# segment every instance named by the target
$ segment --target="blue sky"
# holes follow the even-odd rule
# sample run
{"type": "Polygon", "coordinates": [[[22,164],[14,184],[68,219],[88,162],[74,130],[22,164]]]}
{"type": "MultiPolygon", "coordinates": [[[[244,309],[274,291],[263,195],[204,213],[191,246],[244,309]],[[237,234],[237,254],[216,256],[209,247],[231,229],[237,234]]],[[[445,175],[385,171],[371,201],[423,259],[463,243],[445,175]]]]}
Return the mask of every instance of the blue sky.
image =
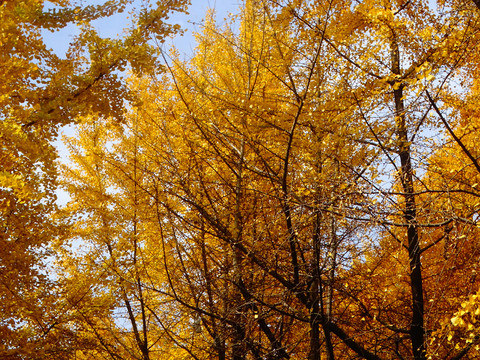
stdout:
{"type": "MultiPolygon", "coordinates": [[[[192,5],[188,8],[189,14],[182,14],[176,13],[171,16],[169,21],[174,24],[178,24],[186,31],[184,35],[172,39],[169,45],[174,45],[179,51],[187,56],[191,54],[195,46],[195,42],[191,32],[199,29],[198,24],[202,23],[207,9],[212,8],[216,10],[218,24],[222,24],[229,13],[236,13],[240,6],[241,0],[192,0],[192,5]]],[[[94,21],[92,24],[102,36],[115,38],[122,35],[123,29],[129,26],[130,22],[128,11],[123,13],[115,15],[107,19],[94,21]]],[[[78,31],[73,24],[60,31],[53,33],[46,31],[44,33],[44,39],[48,46],[52,48],[58,55],[64,55],[68,48],[68,45],[78,31]]],[[[85,3],[101,4],[105,1],[94,1],[90,0],[85,3]]]]}

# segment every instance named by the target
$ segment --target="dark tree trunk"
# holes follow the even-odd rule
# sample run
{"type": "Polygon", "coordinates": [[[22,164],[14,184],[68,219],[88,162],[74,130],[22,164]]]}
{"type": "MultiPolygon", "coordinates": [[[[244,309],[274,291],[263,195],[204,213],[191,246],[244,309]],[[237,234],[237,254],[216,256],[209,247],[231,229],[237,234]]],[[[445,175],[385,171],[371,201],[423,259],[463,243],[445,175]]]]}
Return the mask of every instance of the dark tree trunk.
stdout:
{"type": "MultiPolygon", "coordinates": [[[[411,158],[411,152],[406,125],[406,117],[403,96],[403,84],[394,84],[395,120],[399,154],[401,164],[400,171],[400,176],[405,202],[403,211],[405,220],[408,225],[407,230],[407,239],[410,270],[410,282],[412,297],[412,317],[410,329],[410,333],[412,345],[412,350],[415,360],[426,360],[426,346],[425,342],[423,286],[422,279],[419,237],[416,219],[416,209],[415,194],[413,182],[413,172],[411,158]]],[[[400,66],[400,55],[398,45],[395,38],[393,38],[392,45],[392,72],[396,75],[401,75],[400,66]]]]}

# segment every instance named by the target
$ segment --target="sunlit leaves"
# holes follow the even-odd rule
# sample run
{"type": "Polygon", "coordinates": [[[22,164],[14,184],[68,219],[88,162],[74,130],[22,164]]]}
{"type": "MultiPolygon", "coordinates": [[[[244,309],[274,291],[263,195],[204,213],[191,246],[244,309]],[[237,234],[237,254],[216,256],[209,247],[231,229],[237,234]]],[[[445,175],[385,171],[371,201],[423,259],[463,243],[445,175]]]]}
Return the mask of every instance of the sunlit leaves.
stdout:
{"type": "Polygon", "coordinates": [[[74,351],[69,343],[73,331],[68,324],[68,311],[74,304],[60,301],[58,297],[52,298],[54,292],[60,294],[62,290],[54,284],[55,276],[48,273],[52,259],[48,244],[66,229],[55,225],[50,217],[55,207],[57,182],[56,151],[52,145],[60,126],[79,121],[82,115],[110,116],[118,121],[122,118],[126,102],[132,99],[121,78],[129,63],[135,71],[150,71],[156,67],[155,52],[148,42],[153,35],[161,40],[179,29],[176,25],[163,24],[170,11],[183,10],[186,1],[159,2],[143,10],[142,17],[135,17],[136,31],[126,31],[124,39],[108,39],[100,37],[90,22],[122,12],[131,1],[110,1],[97,5],[82,5],[65,1],[0,1],[0,122],[0,164],[0,190],[1,196],[0,223],[3,229],[0,238],[0,296],[2,304],[0,331],[0,357],[45,358],[64,359],[74,351]],[[68,50],[64,59],[45,45],[43,37],[46,30],[53,33],[68,26],[79,27],[79,35],[69,43],[64,44],[68,50]]]}
{"type": "Polygon", "coordinates": [[[175,49],[167,56],[159,47],[179,27],[165,22],[171,11],[184,9],[186,0],[141,4],[134,12],[131,27],[117,38],[103,38],[93,25],[95,20],[126,10],[130,1],[108,2],[99,6],[59,3],[49,12],[37,2],[4,2],[0,5],[2,60],[0,95],[1,172],[2,260],[3,338],[11,356],[21,348],[28,358],[37,347],[43,347],[42,357],[61,358],[52,348],[62,349],[62,356],[141,358],[317,358],[323,357],[426,358],[425,343],[432,358],[447,358],[453,345],[460,352],[476,344],[477,298],[476,259],[480,250],[476,242],[479,203],[476,134],[478,126],[478,33],[475,16],[451,2],[450,7],[421,1],[397,2],[368,0],[357,3],[340,0],[326,2],[296,1],[246,1],[237,14],[218,27],[211,11],[196,35],[197,46],[191,58],[183,61],[175,49]],[[62,168],[62,182],[71,199],[55,217],[63,226],[58,230],[47,220],[54,207],[57,170],[52,142],[60,125],[76,123],[75,135],[67,139],[71,161],[62,168]],[[70,23],[79,29],[63,59],[43,45],[41,30],[59,30],[70,23]],[[37,269],[47,255],[45,244],[54,237],[58,273],[48,277],[37,269]],[[50,292],[61,294],[54,302],[50,292]]]}

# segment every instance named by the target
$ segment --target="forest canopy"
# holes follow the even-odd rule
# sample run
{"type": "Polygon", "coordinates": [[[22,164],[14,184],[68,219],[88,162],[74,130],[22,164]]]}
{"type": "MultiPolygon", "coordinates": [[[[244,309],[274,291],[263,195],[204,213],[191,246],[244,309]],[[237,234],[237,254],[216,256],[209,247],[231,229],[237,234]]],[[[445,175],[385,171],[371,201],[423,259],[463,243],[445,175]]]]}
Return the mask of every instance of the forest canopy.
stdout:
{"type": "Polygon", "coordinates": [[[0,359],[195,359],[242,360],[305,359],[314,360],[357,359],[378,360],[477,359],[480,355],[480,278],[477,274],[480,255],[480,155],[477,144],[480,121],[480,3],[474,0],[423,1],[417,0],[246,0],[219,25],[211,9],[195,34],[196,46],[189,57],[164,43],[182,29],[167,20],[175,12],[188,12],[188,0],[143,1],[121,0],[91,6],[73,1],[0,0],[0,164],[0,359]],[[102,37],[91,23],[98,19],[107,19],[129,9],[133,24],[116,38],[102,37]],[[79,29],[62,58],[44,43],[43,31],[55,32],[73,24],[79,29]],[[60,159],[53,142],[67,124],[74,131],[64,138],[69,160],[60,159]],[[69,195],[65,205],[55,201],[60,190],[69,195]]]}

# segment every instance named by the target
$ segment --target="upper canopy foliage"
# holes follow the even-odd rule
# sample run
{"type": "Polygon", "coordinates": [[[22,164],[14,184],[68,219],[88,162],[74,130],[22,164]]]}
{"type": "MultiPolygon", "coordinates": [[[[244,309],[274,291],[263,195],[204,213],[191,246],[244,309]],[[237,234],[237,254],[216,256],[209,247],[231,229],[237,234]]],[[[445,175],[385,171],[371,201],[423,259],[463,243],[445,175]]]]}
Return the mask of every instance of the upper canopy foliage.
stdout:
{"type": "Polygon", "coordinates": [[[133,98],[119,75],[129,63],[134,72],[149,71],[156,66],[157,51],[147,43],[153,38],[164,39],[179,28],[164,21],[171,11],[184,11],[187,1],[179,0],[142,4],[134,21],[134,28],[125,33],[124,39],[109,39],[100,37],[90,22],[122,12],[131,1],[108,1],[100,5],[85,5],[71,1],[3,0],[0,4],[0,160],[2,167],[0,171],[0,222],[2,230],[0,234],[0,357],[9,359],[26,358],[63,358],[72,354],[70,338],[75,335],[71,327],[60,329],[60,314],[66,308],[57,302],[55,293],[62,291],[51,282],[56,278],[45,271],[45,261],[51,262],[54,254],[48,252],[49,243],[64,230],[50,220],[56,198],[56,151],[52,145],[60,126],[79,121],[81,116],[92,115],[121,119],[125,102],[133,98]],[[68,46],[66,57],[62,58],[44,43],[43,35],[45,31],[54,32],[67,26],[78,26],[79,33],[68,46]]]}
{"type": "Polygon", "coordinates": [[[475,359],[480,339],[475,333],[478,304],[478,178],[480,170],[476,147],[480,15],[474,3],[407,1],[248,1],[220,27],[211,11],[196,36],[197,46],[190,60],[181,60],[174,48],[169,56],[149,40],[162,40],[178,28],[163,21],[171,10],[184,10],[185,1],[161,2],[138,11],[135,24],[122,39],[102,39],[89,22],[124,10],[129,2],[110,2],[94,7],[59,2],[55,13],[45,10],[40,2],[2,2],[0,26],[12,35],[2,40],[6,68],[1,94],[2,138],[2,226],[0,296],[3,301],[1,356],[10,358],[215,359],[475,359]],[[57,168],[51,143],[60,125],[76,123],[76,135],[66,141],[71,161],[61,166],[61,181],[71,200],[53,218],[57,168]],[[81,27],[64,60],[43,45],[40,29],[60,29],[72,22],[81,27]],[[43,274],[38,267],[48,250],[54,250],[48,259],[55,274],[43,274]],[[119,74],[129,67],[133,71],[127,82],[119,74]]]}

